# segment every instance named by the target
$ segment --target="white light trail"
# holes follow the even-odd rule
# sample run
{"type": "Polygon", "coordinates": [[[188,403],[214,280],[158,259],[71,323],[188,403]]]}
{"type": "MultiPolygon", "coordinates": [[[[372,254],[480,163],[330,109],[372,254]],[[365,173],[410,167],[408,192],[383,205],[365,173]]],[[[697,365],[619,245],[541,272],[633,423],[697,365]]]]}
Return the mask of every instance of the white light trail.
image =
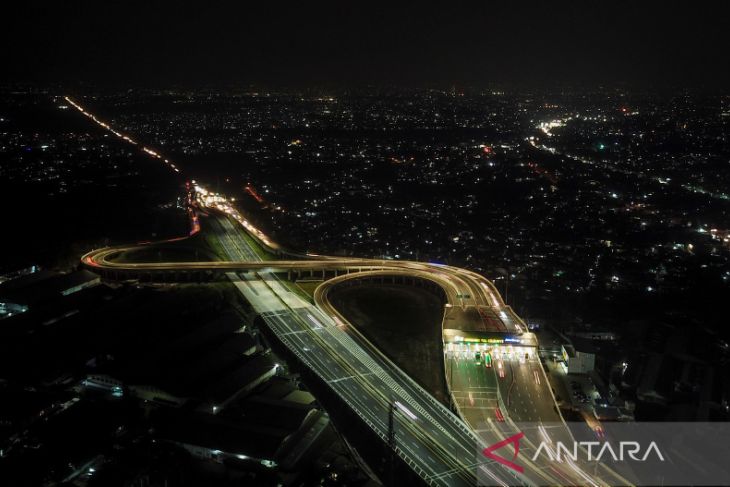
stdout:
{"type": "Polygon", "coordinates": [[[409,410],[408,408],[398,401],[394,401],[394,405],[412,420],[416,420],[418,419],[416,415],[409,410]]]}
{"type": "Polygon", "coordinates": [[[323,326],[315,317],[310,314],[307,314],[308,318],[315,326],[315,327],[319,329],[324,327],[323,326]]]}

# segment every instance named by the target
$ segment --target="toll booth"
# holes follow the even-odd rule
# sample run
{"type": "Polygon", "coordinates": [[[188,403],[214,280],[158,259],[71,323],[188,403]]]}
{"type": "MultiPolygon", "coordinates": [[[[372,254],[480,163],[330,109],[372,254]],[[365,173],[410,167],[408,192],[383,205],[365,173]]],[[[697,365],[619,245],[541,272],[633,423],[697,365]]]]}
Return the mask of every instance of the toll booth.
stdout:
{"type": "Polygon", "coordinates": [[[511,334],[467,331],[455,329],[443,329],[444,353],[450,356],[472,357],[480,361],[496,360],[529,359],[537,357],[538,343],[534,334],[527,332],[520,334],[511,334]]]}

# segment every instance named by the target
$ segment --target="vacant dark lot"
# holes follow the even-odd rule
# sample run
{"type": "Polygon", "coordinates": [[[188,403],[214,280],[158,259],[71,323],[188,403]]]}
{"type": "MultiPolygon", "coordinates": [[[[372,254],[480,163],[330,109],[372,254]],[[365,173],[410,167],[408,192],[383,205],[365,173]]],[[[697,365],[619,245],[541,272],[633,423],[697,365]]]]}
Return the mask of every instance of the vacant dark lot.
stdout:
{"type": "Polygon", "coordinates": [[[448,405],[442,356],[441,327],[443,311],[440,299],[425,290],[405,285],[382,285],[364,284],[359,286],[335,289],[330,296],[335,307],[370,340],[395,362],[400,367],[435,397],[448,405]]]}

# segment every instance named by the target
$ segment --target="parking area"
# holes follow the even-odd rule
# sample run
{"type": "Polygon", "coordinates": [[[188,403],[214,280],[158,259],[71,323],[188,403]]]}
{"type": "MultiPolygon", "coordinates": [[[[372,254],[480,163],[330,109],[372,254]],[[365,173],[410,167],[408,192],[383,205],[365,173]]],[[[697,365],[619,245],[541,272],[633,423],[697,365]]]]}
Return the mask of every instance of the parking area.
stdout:
{"type": "Polygon", "coordinates": [[[565,368],[561,364],[560,359],[551,353],[547,356],[543,356],[543,361],[556,397],[561,407],[578,411],[592,412],[595,406],[602,403],[602,398],[589,375],[585,374],[569,374],[565,372],[565,368]]]}

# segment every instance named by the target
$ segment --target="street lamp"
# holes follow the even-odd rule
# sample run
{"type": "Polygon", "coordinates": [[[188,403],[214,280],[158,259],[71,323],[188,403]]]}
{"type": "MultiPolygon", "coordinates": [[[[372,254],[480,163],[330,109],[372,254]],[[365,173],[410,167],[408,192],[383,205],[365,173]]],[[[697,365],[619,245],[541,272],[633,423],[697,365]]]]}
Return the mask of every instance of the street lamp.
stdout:
{"type": "Polygon", "coordinates": [[[393,485],[394,467],[397,443],[396,445],[395,422],[395,414],[399,412],[410,419],[414,421],[418,419],[416,415],[400,402],[391,398],[388,420],[388,442],[390,453],[389,464],[390,484],[393,485]]]}
{"type": "Polygon", "coordinates": [[[498,274],[501,276],[496,279],[505,279],[504,298],[505,305],[506,304],[508,304],[508,290],[510,275],[508,270],[500,267],[495,269],[498,274]]]}

